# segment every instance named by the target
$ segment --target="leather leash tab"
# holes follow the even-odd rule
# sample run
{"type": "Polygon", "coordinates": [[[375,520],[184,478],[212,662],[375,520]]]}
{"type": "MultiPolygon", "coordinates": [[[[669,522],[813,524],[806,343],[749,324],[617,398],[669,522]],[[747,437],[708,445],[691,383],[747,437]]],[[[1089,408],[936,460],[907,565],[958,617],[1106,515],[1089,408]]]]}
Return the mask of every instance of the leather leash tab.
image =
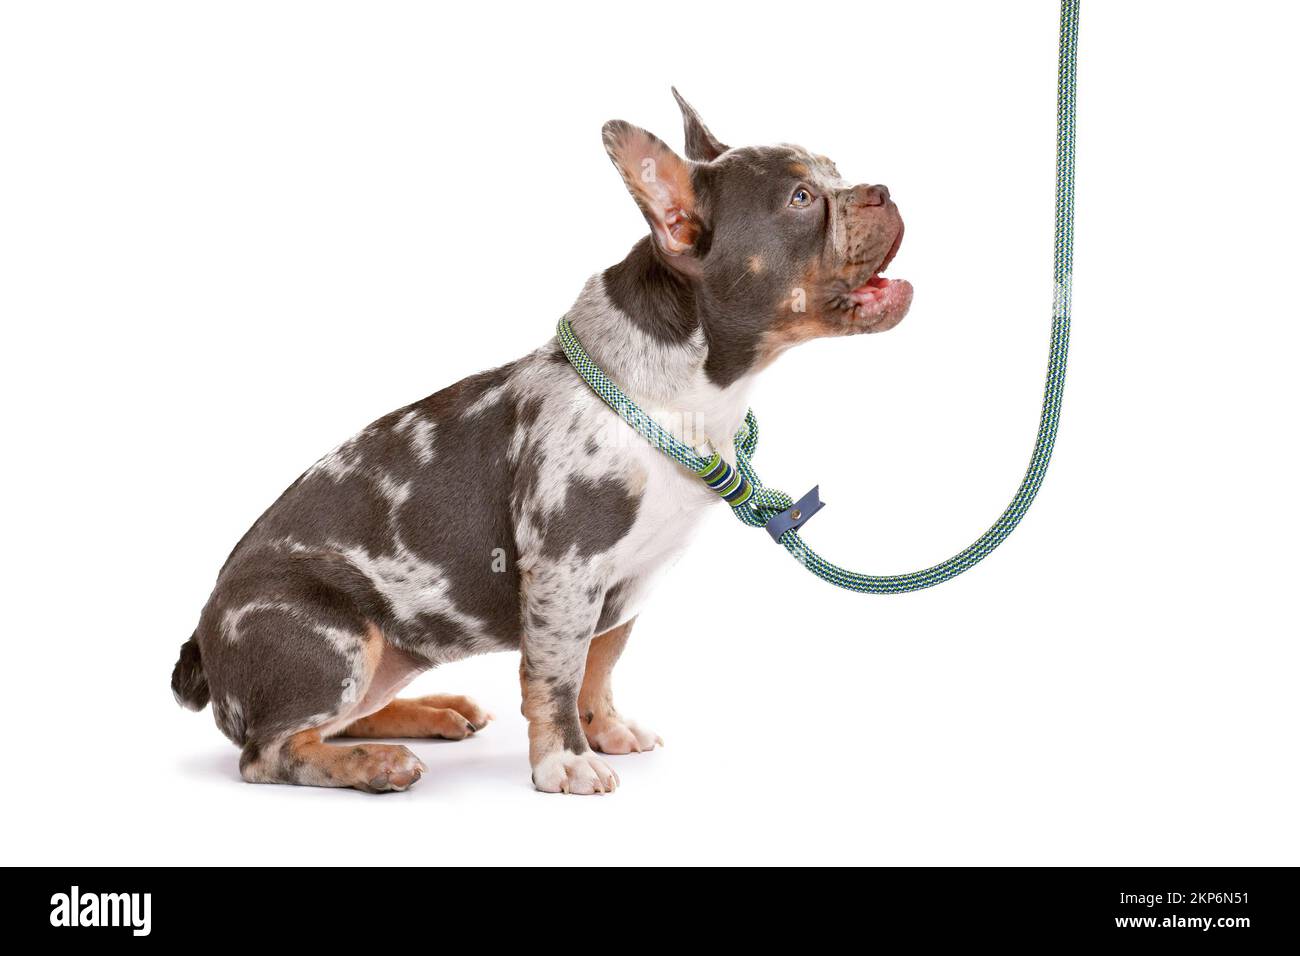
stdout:
{"type": "Polygon", "coordinates": [[[770,519],[765,526],[772,538],[779,543],[782,535],[793,528],[800,528],[825,505],[819,498],[819,486],[815,486],[789,508],[770,519]]]}

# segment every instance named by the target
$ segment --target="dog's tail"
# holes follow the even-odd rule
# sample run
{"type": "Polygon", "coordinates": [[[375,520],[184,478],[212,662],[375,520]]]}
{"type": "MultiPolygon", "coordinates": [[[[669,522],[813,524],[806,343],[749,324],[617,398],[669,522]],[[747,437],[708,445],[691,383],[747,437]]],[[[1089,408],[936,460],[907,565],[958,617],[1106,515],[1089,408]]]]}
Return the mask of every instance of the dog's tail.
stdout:
{"type": "Polygon", "coordinates": [[[206,675],[204,671],[196,633],[181,646],[180,654],[172,673],[171,686],[175,698],[180,705],[195,711],[201,711],[209,702],[210,694],[206,675]]]}

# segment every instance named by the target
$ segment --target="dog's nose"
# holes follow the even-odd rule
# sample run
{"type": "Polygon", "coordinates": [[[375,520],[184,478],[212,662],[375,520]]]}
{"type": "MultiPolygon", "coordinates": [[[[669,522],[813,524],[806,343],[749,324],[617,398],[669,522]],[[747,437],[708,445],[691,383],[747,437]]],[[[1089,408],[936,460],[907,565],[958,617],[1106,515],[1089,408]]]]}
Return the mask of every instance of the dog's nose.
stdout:
{"type": "Polygon", "coordinates": [[[883,206],[889,201],[890,195],[888,187],[883,185],[858,185],[853,188],[848,198],[849,205],[870,206],[883,206]]]}

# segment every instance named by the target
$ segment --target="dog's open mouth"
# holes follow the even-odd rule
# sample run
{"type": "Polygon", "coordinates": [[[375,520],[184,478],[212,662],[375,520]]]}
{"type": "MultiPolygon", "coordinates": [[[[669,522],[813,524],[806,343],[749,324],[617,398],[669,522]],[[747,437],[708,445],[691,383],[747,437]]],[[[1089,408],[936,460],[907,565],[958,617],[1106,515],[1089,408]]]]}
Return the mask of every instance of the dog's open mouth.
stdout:
{"type": "Polygon", "coordinates": [[[865,327],[863,331],[873,332],[886,331],[900,322],[910,305],[913,291],[911,284],[905,280],[891,279],[875,274],[862,285],[850,291],[848,296],[852,304],[852,321],[865,327]]]}
{"type": "Polygon", "coordinates": [[[852,311],[850,316],[855,331],[874,332],[887,331],[899,323],[910,307],[913,291],[911,284],[905,280],[887,278],[881,274],[894,258],[900,246],[903,232],[901,226],[898,235],[890,249],[878,267],[862,282],[847,293],[845,306],[852,311]]]}

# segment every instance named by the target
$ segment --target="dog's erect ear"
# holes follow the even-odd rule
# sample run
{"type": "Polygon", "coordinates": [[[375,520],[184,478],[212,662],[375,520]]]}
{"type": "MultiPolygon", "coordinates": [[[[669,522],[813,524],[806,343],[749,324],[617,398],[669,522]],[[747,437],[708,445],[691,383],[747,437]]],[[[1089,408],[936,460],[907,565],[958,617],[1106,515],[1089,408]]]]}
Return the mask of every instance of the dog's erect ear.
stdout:
{"type": "Polygon", "coordinates": [[[709,130],[693,107],[672,87],[672,93],[682,113],[685,133],[685,152],[689,159],[702,162],[710,162],[730,148],[719,142],[709,130]]]}
{"type": "Polygon", "coordinates": [[[620,120],[610,120],[602,129],[605,148],[651,227],[654,238],[660,249],[668,256],[690,258],[701,230],[691,178],[691,164],[680,157],[660,139],[645,130],[620,120]]]}

